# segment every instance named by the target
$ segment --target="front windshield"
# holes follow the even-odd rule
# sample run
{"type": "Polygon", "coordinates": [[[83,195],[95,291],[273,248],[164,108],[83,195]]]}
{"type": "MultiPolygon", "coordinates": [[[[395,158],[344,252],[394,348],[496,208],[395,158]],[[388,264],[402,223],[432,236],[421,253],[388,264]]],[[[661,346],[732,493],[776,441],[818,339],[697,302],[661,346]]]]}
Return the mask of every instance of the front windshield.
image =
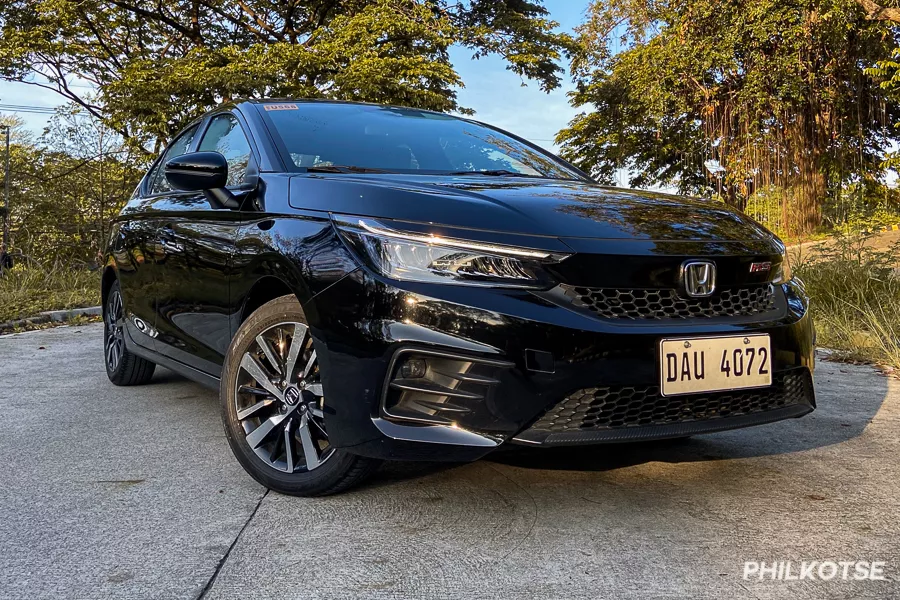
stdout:
{"type": "Polygon", "coordinates": [[[307,102],[290,103],[263,103],[263,111],[283,145],[293,166],[307,168],[348,167],[392,172],[422,174],[477,173],[542,177],[561,179],[583,179],[580,175],[560,161],[494,129],[452,116],[417,110],[367,105],[307,102]]]}

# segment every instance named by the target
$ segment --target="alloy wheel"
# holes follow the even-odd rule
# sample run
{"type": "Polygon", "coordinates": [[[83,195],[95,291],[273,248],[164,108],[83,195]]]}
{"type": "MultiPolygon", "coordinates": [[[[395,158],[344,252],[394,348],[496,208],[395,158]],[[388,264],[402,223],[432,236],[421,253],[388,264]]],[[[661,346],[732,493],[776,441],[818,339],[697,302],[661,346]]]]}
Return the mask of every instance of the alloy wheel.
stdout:
{"type": "Polygon", "coordinates": [[[122,298],[118,289],[114,289],[109,296],[105,318],[106,331],[105,352],[107,366],[110,372],[115,372],[118,368],[122,361],[125,349],[124,336],[124,312],[122,298]]]}
{"type": "Polygon", "coordinates": [[[317,358],[307,326],[303,323],[292,322],[276,324],[257,335],[242,357],[235,388],[235,414],[243,429],[247,443],[257,456],[272,468],[289,473],[310,471],[319,467],[334,454],[334,449],[329,443],[324,424],[324,400],[317,358]]]}

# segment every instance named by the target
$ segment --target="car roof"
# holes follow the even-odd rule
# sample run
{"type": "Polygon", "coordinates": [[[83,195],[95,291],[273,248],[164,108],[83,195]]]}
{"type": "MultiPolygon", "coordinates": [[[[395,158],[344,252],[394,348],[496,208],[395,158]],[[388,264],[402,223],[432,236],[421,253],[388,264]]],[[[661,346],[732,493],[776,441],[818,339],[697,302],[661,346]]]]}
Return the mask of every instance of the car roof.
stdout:
{"type": "Polygon", "coordinates": [[[330,99],[308,98],[289,98],[265,98],[259,99],[251,98],[235,100],[233,104],[237,105],[245,103],[254,104],[286,103],[321,104],[369,106],[381,108],[399,109],[430,113],[438,115],[449,116],[455,116],[437,111],[415,107],[369,102],[340,100],[330,99]]]}

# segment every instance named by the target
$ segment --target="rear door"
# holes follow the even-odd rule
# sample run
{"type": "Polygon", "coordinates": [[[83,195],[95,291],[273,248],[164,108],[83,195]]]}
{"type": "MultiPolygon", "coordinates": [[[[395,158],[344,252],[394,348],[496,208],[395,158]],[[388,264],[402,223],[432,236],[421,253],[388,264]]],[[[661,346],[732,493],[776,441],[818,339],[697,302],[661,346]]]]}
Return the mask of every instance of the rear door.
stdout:
{"type": "MultiPolygon", "coordinates": [[[[239,211],[212,208],[202,193],[170,194],[160,204],[158,237],[165,256],[160,272],[156,325],[158,330],[157,347],[162,354],[209,374],[218,376],[231,338],[231,315],[230,286],[235,239],[242,218],[239,211]]],[[[229,165],[228,187],[238,196],[246,196],[255,185],[256,168],[246,133],[236,115],[226,112],[214,115],[207,120],[196,151],[218,151],[225,156],[229,165]]]]}

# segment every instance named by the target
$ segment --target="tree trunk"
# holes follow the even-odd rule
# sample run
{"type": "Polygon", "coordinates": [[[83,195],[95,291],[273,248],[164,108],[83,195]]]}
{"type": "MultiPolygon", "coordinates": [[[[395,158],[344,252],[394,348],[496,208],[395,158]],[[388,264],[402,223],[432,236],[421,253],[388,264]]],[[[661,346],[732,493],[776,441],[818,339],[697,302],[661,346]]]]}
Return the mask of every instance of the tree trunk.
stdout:
{"type": "Polygon", "coordinates": [[[783,221],[785,229],[790,236],[803,237],[814,233],[821,223],[822,217],[821,208],[826,191],[825,178],[812,152],[800,152],[797,162],[797,174],[792,184],[783,204],[783,221]]]}

